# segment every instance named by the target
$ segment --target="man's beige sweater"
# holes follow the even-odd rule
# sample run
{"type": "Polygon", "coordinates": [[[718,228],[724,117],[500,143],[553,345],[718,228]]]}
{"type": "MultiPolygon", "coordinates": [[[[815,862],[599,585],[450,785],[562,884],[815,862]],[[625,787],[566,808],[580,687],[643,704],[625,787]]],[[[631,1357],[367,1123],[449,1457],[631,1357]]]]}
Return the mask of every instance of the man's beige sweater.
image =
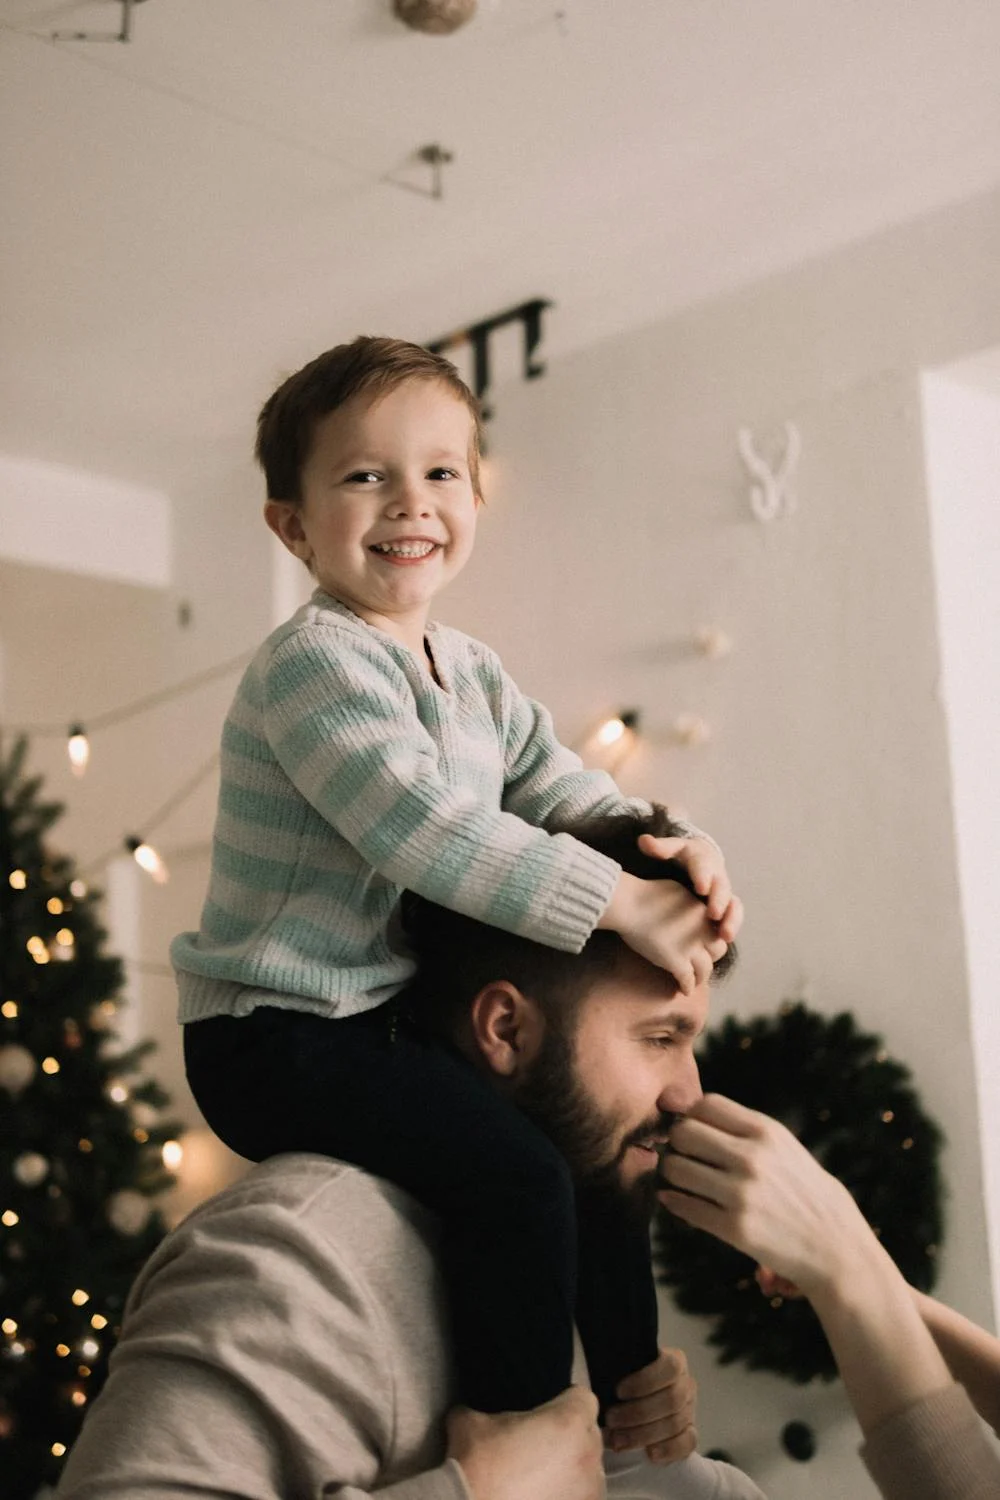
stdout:
{"type": "MultiPolygon", "coordinates": [[[[274,1158],[199,1208],[161,1244],[134,1284],[109,1378],[67,1460],[57,1500],[369,1500],[472,1500],[460,1468],[445,1458],[443,1417],[452,1402],[449,1350],[432,1217],[394,1186],[325,1157],[302,1154],[274,1158]]],[[[1000,1495],[1000,1468],[961,1389],[954,1386],[892,1420],[868,1439],[863,1455],[887,1500],[983,1500],[1000,1495]]],[[[660,1472],[663,1500],[746,1500],[761,1493],[740,1471],[696,1457],[660,1472]]],[[[628,1494],[628,1478],[611,1493],[628,1494]]]]}

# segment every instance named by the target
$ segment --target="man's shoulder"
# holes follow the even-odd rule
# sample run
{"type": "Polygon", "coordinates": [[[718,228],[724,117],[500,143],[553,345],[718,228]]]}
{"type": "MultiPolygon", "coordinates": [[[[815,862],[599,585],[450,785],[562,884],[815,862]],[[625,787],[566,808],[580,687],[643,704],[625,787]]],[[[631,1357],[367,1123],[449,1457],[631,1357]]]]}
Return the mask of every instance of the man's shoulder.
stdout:
{"type": "Polygon", "coordinates": [[[271,1223],[279,1235],[293,1228],[325,1241],[344,1258],[353,1258],[355,1251],[363,1251],[367,1262],[373,1266],[402,1252],[429,1252],[434,1244],[436,1224],[434,1216],[400,1188],[349,1164],[313,1153],[293,1153],[276,1156],[251,1168],[246,1175],[194,1209],[173,1232],[171,1238],[203,1237],[223,1224],[237,1220],[259,1225],[271,1223]]]}

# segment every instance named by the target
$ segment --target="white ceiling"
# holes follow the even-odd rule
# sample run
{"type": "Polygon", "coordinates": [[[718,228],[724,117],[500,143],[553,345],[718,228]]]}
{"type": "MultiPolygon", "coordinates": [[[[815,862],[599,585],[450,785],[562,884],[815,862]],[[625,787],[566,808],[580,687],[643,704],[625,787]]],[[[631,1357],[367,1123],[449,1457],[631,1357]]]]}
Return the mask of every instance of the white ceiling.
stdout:
{"type": "Polygon", "coordinates": [[[118,0],[0,0],[0,287],[0,451],[75,465],[171,489],[246,453],[255,410],[277,377],[326,345],[364,330],[426,339],[535,295],[553,298],[545,350],[552,357],[1000,183],[1000,4],[995,0],[560,0],[481,0],[477,19],[451,38],[420,37],[391,19],[389,0],[151,0],[135,6],[131,45],[51,43],[53,29],[118,28],[118,0]],[[409,160],[417,147],[436,140],[455,153],[442,202],[390,184],[391,175],[424,182],[409,160]]]}

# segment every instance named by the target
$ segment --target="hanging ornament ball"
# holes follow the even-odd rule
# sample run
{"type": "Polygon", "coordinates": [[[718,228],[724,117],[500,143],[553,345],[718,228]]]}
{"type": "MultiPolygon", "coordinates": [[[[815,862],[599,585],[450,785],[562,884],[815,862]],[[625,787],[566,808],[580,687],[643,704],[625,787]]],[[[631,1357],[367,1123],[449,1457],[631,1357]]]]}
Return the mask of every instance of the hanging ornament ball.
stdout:
{"type": "Polygon", "coordinates": [[[28,1087],[37,1072],[37,1061],[28,1049],[18,1044],[8,1044],[0,1048],[0,1086],[16,1099],[28,1087]]]}
{"type": "Polygon", "coordinates": [[[443,35],[452,33],[471,20],[476,10],[476,0],[393,0],[393,8],[397,18],[413,29],[432,35],[443,35]]]}
{"type": "Polygon", "coordinates": [[[15,1178],[21,1185],[29,1188],[41,1184],[49,1173],[49,1162],[44,1156],[36,1152],[25,1152],[16,1158],[13,1164],[13,1173],[15,1178]]]}
{"type": "Polygon", "coordinates": [[[143,1194],[131,1189],[123,1189],[112,1195],[107,1204],[107,1217],[113,1228],[119,1233],[126,1236],[138,1234],[145,1228],[152,1212],[152,1203],[143,1194]]]}
{"type": "Polygon", "coordinates": [[[798,1420],[789,1422],[782,1430],[781,1435],[782,1446],[788,1455],[798,1462],[809,1462],[816,1454],[816,1440],[814,1430],[806,1423],[798,1420]]]}

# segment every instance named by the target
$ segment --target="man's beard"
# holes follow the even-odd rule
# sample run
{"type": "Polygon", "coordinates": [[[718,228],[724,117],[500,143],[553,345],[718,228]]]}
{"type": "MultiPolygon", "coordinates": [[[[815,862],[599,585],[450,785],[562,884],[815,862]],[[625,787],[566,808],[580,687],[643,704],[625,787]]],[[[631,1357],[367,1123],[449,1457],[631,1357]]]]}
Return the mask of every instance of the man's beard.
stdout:
{"type": "Polygon", "coordinates": [[[681,1116],[670,1113],[658,1113],[621,1137],[619,1121],[601,1111],[587,1093],[575,1068],[571,1041],[549,1021],[537,1056],[527,1075],[520,1080],[514,1098],[518,1107],[540,1128],[566,1158],[576,1187],[593,1202],[602,1201],[647,1222],[656,1204],[658,1165],[627,1184],[621,1175],[629,1147],[654,1135],[662,1135],[681,1116]]]}

